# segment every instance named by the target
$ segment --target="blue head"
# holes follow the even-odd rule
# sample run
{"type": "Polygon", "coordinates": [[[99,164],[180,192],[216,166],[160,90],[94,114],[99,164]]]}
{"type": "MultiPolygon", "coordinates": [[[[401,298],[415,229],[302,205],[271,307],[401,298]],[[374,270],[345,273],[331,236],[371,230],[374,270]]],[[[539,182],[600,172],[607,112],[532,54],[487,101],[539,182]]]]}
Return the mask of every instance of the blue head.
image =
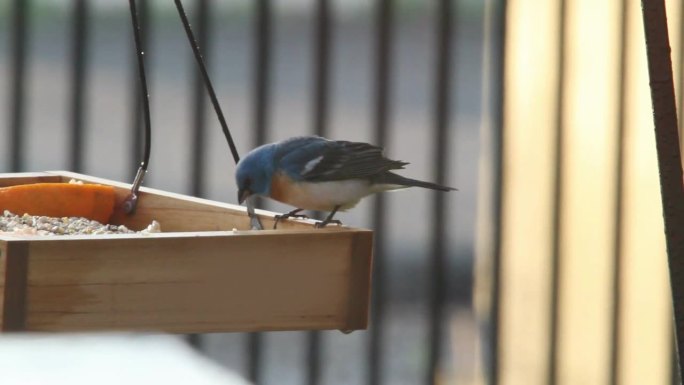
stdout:
{"type": "Polygon", "coordinates": [[[241,204],[248,196],[255,195],[268,196],[270,192],[271,178],[274,171],[274,159],[273,157],[275,148],[273,144],[267,144],[254,149],[241,159],[237,166],[236,173],[236,181],[238,189],[238,202],[241,204]]]}

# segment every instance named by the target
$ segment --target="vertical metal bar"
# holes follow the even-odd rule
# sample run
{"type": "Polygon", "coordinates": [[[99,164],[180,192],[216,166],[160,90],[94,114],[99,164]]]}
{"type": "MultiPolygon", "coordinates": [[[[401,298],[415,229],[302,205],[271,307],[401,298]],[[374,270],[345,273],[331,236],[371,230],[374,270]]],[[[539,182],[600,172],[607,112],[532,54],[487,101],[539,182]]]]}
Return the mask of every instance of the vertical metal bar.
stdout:
{"type": "Polygon", "coordinates": [[[626,84],[627,78],[626,74],[627,56],[627,40],[629,13],[629,5],[627,0],[622,0],[621,4],[619,50],[618,86],[617,92],[618,98],[617,111],[617,128],[615,169],[615,192],[613,248],[613,286],[612,290],[613,302],[611,319],[612,327],[610,359],[610,384],[616,385],[620,383],[620,352],[621,318],[622,299],[621,288],[623,280],[623,230],[622,226],[624,205],[625,171],[624,163],[626,142],[625,135],[626,84]]]}
{"type": "MultiPolygon", "coordinates": [[[[451,73],[452,0],[440,0],[435,10],[437,54],[434,82],[434,144],[434,158],[435,172],[434,179],[436,183],[445,185],[448,168],[449,118],[451,73]]],[[[431,287],[429,307],[430,314],[429,333],[429,347],[428,364],[426,376],[426,384],[436,384],[438,373],[440,369],[440,359],[444,334],[444,306],[446,298],[446,287],[448,262],[446,256],[446,194],[439,191],[434,191],[432,204],[433,228],[431,233],[432,237],[431,268],[431,287]]]]}
{"type": "Polygon", "coordinates": [[[548,385],[555,385],[558,380],[559,325],[561,308],[560,297],[560,291],[562,275],[562,215],[564,186],[563,182],[564,154],[564,133],[565,129],[564,116],[565,77],[566,21],[566,0],[559,0],[559,14],[558,63],[556,85],[556,140],[554,145],[555,155],[555,177],[553,189],[554,209],[552,223],[551,288],[551,302],[548,373],[548,385]]]}
{"type": "Polygon", "coordinates": [[[492,30],[493,44],[491,81],[493,94],[491,112],[491,119],[493,131],[493,159],[492,163],[494,167],[493,204],[493,226],[492,265],[493,271],[491,317],[491,322],[487,347],[488,361],[487,369],[488,373],[488,385],[498,385],[500,381],[500,351],[501,341],[500,326],[502,322],[501,302],[502,290],[501,284],[504,270],[501,247],[502,239],[504,187],[504,179],[503,164],[505,157],[504,128],[504,107],[506,47],[505,43],[507,0],[495,0],[493,5],[491,26],[492,30]]]}
{"type": "Polygon", "coordinates": [[[265,143],[267,139],[268,112],[270,105],[270,99],[269,88],[271,77],[270,65],[271,53],[271,39],[272,7],[271,0],[258,0],[257,3],[255,26],[255,67],[254,79],[255,87],[253,109],[255,139],[254,142],[256,146],[265,143]]]}
{"type": "Polygon", "coordinates": [[[188,344],[194,348],[198,350],[202,350],[203,346],[202,334],[189,334],[185,336],[188,344]]]}
{"type": "Polygon", "coordinates": [[[318,0],[316,10],[316,27],[314,33],[315,48],[314,79],[314,115],[313,119],[314,131],[318,136],[326,136],[327,132],[329,101],[329,85],[331,42],[330,28],[331,12],[329,0],[318,0]]]}
{"type": "Polygon", "coordinates": [[[8,148],[10,170],[15,172],[21,170],[23,166],[23,159],[25,132],[25,95],[27,59],[27,55],[26,50],[28,42],[28,13],[30,4],[30,0],[14,0],[12,8],[12,29],[11,50],[12,54],[10,72],[11,83],[10,116],[9,128],[10,132],[9,149],[8,148]]]}
{"type": "Polygon", "coordinates": [[[321,333],[317,331],[312,331],[307,333],[306,350],[307,348],[306,358],[305,362],[307,366],[306,375],[306,384],[311,385],[319,384],[321,379],[322,354],[321,339],[321,333]]]}
{"type": "MultiPolygon", "coordinates": [[[[131,106],[131,114],[129,153],[131,177],[136,176],[136,171],[140,165],[140,160],[143,153],[144,137],[143,126],[144,128],[143,115],[143,96],[140,92],[138,62],[135,54],[132,58],[132,74],[130,88],[132,105],[131,106]]],[[[150,0],[138,0],[136,5],[138,13],[138,18],[140,26],[140,35],[141,45],[146,55],[149,57],[150,52],[149,35],[151,19],[150,0]]],[[[148,58],[148,67],[150,65],[148,58]]]]}
{"type": "Polygon", "coordinates": [[[262,359],[262,350],[263,342],[262,333],[255,332],[248,334],[248,379],[255,384],[261,384],[262,359]]]}
{"type": "Polygon", "coordinates": [[[678,367],[681,379],[684,360],[684,187],[682,183],[682,167],[673,76],[666,11],[664,0],[642,0],[642,8],[653,113],[663,212],[674,313],[678,360],[678,367]]]}
{"type": "MultiPolygon", "coordinates": [[[[253,121],[254,141],[255,146],[265,143],[267,138],[268,113],[270,105],[270,99],[269,86],[271,78],[270,64],[272,9],[271,0],[257,0],[254,27],[255,43],[254,60],[255,64],[254,81],[253,121]]],[[[262,382],[263,338],[262,333],[249,333],[248,338],[248,379],[257,385],[262,382]]],[[[256,206],[261,205],[257,201],[256,206]]]]}
{"type": "MultiPolygon", "coordinates": [[[[377,385],[382,382],[381,353],[383,338],[386,294],[385,283],[385,253],[384,246],[386,235],[386,202],[383,194],[376,194],[372,217],[375,239],[372,300],[372,321],[369,336],[369,371],[367,380],[369,385],[377,385]]],[[[390,90],[392,15],[392,0],[376,0],[376,41],[375,50],[376,54],[375,71],[375,105],[374,122],[375,132],[374,143],[380,146],[385,146],[387,139],[390,108],[389,104],[390,90]]]]}
{"type": "MultiPolygon", "coordinates": [[[[204,82],[201,72],[198,69],[193,80],[193,133],[192,140],[190,188],[193,196],[203,197],[205,189],[205,177],[204,179],[206,146],[205,140],[206,136],[206,123],[205,114],[206,98],[204,82]]],[[[196,10],[195,25],[197,25],[197,40],[199,45],[203,47],[203,55],[207,61],[210,54],[209,29],[210,31],[210,10],[211,4],[209,0],[200,0],[196,2],[196,10]]],[[[189,334],[186,339],[190,345],[197,349],[202,349],[202,336],[199,334],[189,334]]]]}
{"type": "MultiPolygon", "coordinates": [[[[313,130],[316,135],[326,137],[328,130],[329,93],[330,55],[331,50],[330,45],[331,39],[330,35],[331,29],[330,25],[331,13],[329,0],[317,0],[315,10],[315,27],[313,36],[314,42],[314,68],[313,117],[313,130]]],[[[306,384],[311,385],[316,385],[321,382],[322,364],[321,332],[313,331],[307,334],[307,346],[305,362],[307,366],[306,375],[306,384]]]]}
{"type": "Polygon", "coordinates": [[[83,145],[85,132],[84,127],[84,107],[86,80],[87,76],[86,72],[87,68],[88,30],[88,0],[75,0],[73,7],[73,32],[72,60],[73,64],[71,76],[72,92],[71,111],[70,165],[70,169],[77,172],[82,171],[83,167],[84,148],[83,145]]]}

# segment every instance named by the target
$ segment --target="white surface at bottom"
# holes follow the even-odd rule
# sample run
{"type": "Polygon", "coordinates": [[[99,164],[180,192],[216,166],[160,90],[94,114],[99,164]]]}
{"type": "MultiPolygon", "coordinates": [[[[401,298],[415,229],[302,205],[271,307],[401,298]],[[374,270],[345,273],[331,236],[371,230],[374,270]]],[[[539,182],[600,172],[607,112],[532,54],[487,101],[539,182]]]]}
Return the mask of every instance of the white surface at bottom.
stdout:
{"type": "Polygon", "coordinates": [[[88,384],[107,385],[111,384],[142,385],[159,384],[228,385],[248,385],[247,381],[201,356],[177,338],[169,336],[158,336],[118,334],[75,335],[71,334],[55,335],[24,335],[18,334],[0,337],[0,370],[3,385],[57,385],[66,384],[73,385],[88,384]]]}

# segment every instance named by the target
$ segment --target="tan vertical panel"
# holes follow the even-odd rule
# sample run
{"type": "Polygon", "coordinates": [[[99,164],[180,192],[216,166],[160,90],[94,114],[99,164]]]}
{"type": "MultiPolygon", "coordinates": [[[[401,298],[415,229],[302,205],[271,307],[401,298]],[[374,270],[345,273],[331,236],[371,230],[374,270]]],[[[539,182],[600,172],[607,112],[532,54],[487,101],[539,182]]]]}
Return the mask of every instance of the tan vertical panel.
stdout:
{"type": "Polygon", "coordinates": [[[682,19],[684,8],[681,1],[666,1],[666,8],[668,19],[668,26],[670,42],[672,50],[672,58],[674,66],[675,80],[675,86],[678,86],[680,63],[682,56],[680,41],[681,39],[682,19]]]}
{"type": "Polygon", "coordinates": [[[504,181],[502,247],[503,276],[502,283],[502,310],[500,368],[501,384],[541,385],[546,383],[549,304],[549,265],[554,158],[553,154],[557,66],[558,6],[553,1],[512,0],[508,3],[507,25],[505,91],[504,181]]]}
{"type": "Polygon", "coordinates": [[[681,49],[681,32],[684,27],[683,23],[684,21],[683,17],[684,8],[681,0],[679,1],[666,1],[666,9],[668,20],[668,26],[670,43],[672,51],[671,56],[673,65],[675,92],[677,104],[680,132],[680,147],[684,140],[684,135],[681,135],[681,130],[684,125],[682,122],[682,112],[679,107],[682,106],[682,90],[680,86],[682,82],[682,71],[681,67],[682,57],[684,53],[681,49]]]}
{"type": "MultiPolygon", "coordinates": [[[[607,381],[610,340],[610,305],[612,220],[615,143],[615,108],[617,86],[618,2],[576,0],[568,3],[569,18],[565,116],[566,132],[566,157],[562,247],[564,268],[562,293],[560,375],[562,383],[603,383],[607,381]]],[[[502,289],[501,379],[504,384],[545,384],[548,328],[548,302],[551,199],[558,27],[557,3],[538,0],[513,0],[508,4],[505,133],[504,185],[502,251],[504,267],[502,289]]],[[[623,224],[624,280],[621,290],[623,301],[621,317],[623,328],[620,337],[620,384],[667,384],[670,379],[670,355],[671,311],[650,100],[646,67],[641,9],[638,2],[628,2],[630,8],[626,125],[627,130],[625,207],[623,224]]],[[[682,6],[681,2],[668,2],[670,33],[677,83],[679,79],[679,43],[682,6]]]]}
{"type": "Polygon", "coordinates": [[[574,0],[567,2],[564,110],[563,189],[561,236],[561,267],[559,349],[559,383],[568,385],[581,384],[605,384],[608,380],[609,370],[612,292],[612,268],[614,224],[615,170],[617,119],[617,93],[618,77],[616,69],[618,64],[619,2],[612,0],[574,0]]]}
{"type": "Polygon", "coordinates": [[[655,143],[641,10],[638,2],[632,0],[629,11],[629,23],[626,125],[625,181],[626,185],[625,193],[624,234],[623,240],[625,277],[622,288],[623,300],[620,372],[621,384],[670,384],[670,366],[671,306],[664,240],[664,235],[655,143]]]}

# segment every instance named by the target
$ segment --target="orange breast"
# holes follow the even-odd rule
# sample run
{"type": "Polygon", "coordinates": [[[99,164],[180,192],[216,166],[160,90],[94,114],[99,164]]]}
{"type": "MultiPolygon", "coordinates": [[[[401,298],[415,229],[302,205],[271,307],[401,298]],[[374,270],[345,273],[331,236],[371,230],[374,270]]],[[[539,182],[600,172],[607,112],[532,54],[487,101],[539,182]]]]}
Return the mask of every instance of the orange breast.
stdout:
{"type": "Polygon", "coordinates": [[[291,191],[293,183],[292,179],[288,177],[282,173],[274,173],[271,180],[271,190],[270,197],[281,202],[288,203],[289,199],[291,196],[291,191]]]}
{"type": "Polygon", "coordinates": [[[320,183],[298,182],[281,173],[277,173],[272,177],[271,184],[271,190],[270,197],[276,200],[298,208],[310,210],[329,211],[340,204],[345,209],[351,207],[357,203],[360,198],[368,194],[367,183],[357,183],[346,181],[326,182],[320,183]]]}

